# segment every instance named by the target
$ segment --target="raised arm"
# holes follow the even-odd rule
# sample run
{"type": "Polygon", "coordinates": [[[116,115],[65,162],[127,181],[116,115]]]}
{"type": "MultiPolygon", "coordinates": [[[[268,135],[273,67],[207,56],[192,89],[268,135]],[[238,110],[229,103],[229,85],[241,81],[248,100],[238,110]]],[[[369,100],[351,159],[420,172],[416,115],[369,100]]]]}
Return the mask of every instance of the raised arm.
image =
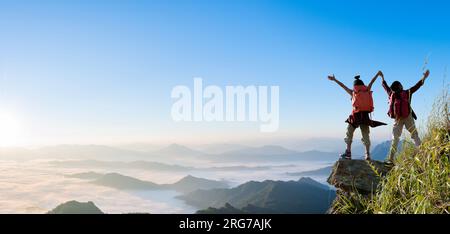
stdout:
{"type": "Polygon", "coordinates": [[[385,80],[384,78],[384,74],[380,71],[380,75],[382,79],[382,85],[385,90],[386,91],[388,95],[390,95],[392,91],[391,90],[389,86],[385,80]]]}
{"type": "Polygon", "coordinates": [[[414,85],[414,86],[409,89],[411,94],[415,92],[423,85],[425,81],[428,77],[430,73],[428,69],[423,75],[423,76],[419,82],[414,85]]]}
{"type": "Polygon", "coordinates": [[[376,75],[373,77],[368,86],[368,90],[371,90],[371,88],[373,84],[376,80],[382,73],[381,71],[378,71],[376,75]]]}
{"type": "Polygon", "coordinates": [[[328,76],[328,79],[332,81],[334,81],[340,86],[351,96],[352,96],[352,93],[353,91],[347,87],[341,82],[336,79],[334,75],[330,76],[328,76]]]}

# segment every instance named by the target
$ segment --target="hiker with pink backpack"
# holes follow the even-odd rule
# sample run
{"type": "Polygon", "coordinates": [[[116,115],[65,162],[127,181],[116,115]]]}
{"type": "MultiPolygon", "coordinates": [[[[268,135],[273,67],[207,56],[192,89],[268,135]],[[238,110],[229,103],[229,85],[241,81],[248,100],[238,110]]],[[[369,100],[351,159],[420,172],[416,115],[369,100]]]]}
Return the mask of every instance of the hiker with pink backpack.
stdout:
{"type": "Polygon", "coordinates": [[[362,141],[365,147],[365,160],[371,160],[370,153],[370,127],[375,127],[387,124],[377,121],[370,119],[370,113],[374,111],[373,101],[371,88],[376,79],[382,74],[380,70],[371,80],[368,86],[365,86],[364,82],[361,80],[359,75],[355,76],[355,80],[353,85],[353,89],[350,89],[343,84],[343,83],[336,79],[334,75],[328,77],[329,80],[334,81],[340,86],[351,96],[352,104],[352,112],[345,122],[348,123],[346,136],[344,140],[347,146],[345,152],[341,156],[341,158],[346,159],[351,159],[351,146],[352,144],[354,131],[359,127],[361,131],[362,137],[362,141]]]}
{"type": "Polygon", "coordinates": [[[412,94],[414,93],[422,86],[429,75],[429,69],[423,75],[422,79],[412,87],[410,89],[404,90],[402,84],[398,81],[394,81],[389,87],[385,80],[382,71],[380,75],[382,78],[382,85],[386,91],[389,97],[389,107],[388,116],[394,119],[394,123],[392,133],[392,141],[390,150],[388,156],[386,163],[392,164],[394,160],[395,153],[396,153],[400,137],[402,133],[404,126],[409,131],[414,142],[417,148],[421,143],[415,124],[417,117],[411,107],[411,102],[412,94]]]}

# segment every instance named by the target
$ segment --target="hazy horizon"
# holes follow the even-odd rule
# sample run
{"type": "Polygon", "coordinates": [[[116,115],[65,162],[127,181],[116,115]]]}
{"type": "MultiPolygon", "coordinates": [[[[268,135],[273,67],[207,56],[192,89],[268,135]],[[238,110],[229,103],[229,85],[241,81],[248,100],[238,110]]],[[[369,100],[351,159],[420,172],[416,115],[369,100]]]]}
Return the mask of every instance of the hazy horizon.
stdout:
{"type": "MultiPolygon", "coordinates": [[[[311,151],[334,152],[340,152],[342,149],[343,139],[337,138],[309,138],[305,139],[293,138],[286,138],[285,137],[277,139],[272,138],[268,139],[246,139],[230,141],[193,142],[189,141],[146,141],[124,142],[111,143],[93,142],[67,142],[51,144],[29,145],[7,146],[0,146],[0,150],[17,149],[37,149],[49,147],[68,146],[104,146],[136,151],[154,152],[173,145],[178,145],[188,147],[189,149],[201,151],[207,153],[219,147],[224,148],[230,148],[229,151],[234,151],[235,147],[239,147],[257,148],[267,146],[279,146],[283,148],[300,152],[311,151]]],[[[353,147],[359,149],[363,146],[361,140],[355,139],[353,147]]],[[[375,146],[379,143],[391,140],[389,139],[383,139],[381,140],[372,140],[373,146],[375,146]]]]}

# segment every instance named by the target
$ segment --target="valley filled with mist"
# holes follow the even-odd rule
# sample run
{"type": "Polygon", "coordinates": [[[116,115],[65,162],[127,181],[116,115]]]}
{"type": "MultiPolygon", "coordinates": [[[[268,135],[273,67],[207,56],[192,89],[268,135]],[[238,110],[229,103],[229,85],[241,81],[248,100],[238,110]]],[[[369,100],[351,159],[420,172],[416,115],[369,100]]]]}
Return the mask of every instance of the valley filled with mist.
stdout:
{"type": "MultiPolygon", "coordinates": [[[[167,146],[153,147],[148,148],[136,145],[120,146],[85,145],[66,145],[50,146],[32,149],[4,148],[0,149],[0,213],[46,213],[62,203],[74,200],[82,202],[91,201],[105,213],[192,213],[212,207],[219,208],[230,204],[234,207],[252,212],[287,213],[324,213],[334,197],[334,191],[326,182],[332,164],[338,159],[338,152],[323,152],[315,150],[301,152],[274,145],[266,145],[254,147],[230,144],[221,144],[196,147],[172,144],[167,146]],[[296,197],[284,197],[289,193],[296,197]],[[268,198],[272,199],[272,203],[266,203],[268,198]]],[[[385,152],[388,144],[381,144],[375,147],[374,152],[385,152]]]]}

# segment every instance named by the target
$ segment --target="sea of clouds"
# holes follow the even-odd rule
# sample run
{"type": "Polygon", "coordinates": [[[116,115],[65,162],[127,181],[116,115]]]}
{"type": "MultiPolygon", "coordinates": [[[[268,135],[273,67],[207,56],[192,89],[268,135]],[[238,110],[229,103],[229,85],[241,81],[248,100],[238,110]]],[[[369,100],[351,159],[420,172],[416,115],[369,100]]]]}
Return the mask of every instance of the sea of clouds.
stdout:
{"type": "MultiPolygon", "coordinates": [[[[87,180],[66,177],[70,174],[91,171],[102,173],[114,172],[144,180],[160,183],[171,183],[175,182],[188,174],[208,179],[229,181],[232,187],[251,180],[261,181],[266,179],[279,180],[297,180],[297,177],[288,176],[285,172],[295,172],[315,169],[326,166],[328,164],[307,164],[303,163],[282,165],[277,165],[264,170],[218,171],[195,171],[183,172],[155,171],[127,168],[95,168],[57,167],[48,161],[36,160],[18,162],[12,161],[0,160],[0,213],[45,213],[62,203],[72,200],[76,200],[81,202],[92,201],[105,213],[194,213],[199,208],[190,206],[175,197],[180,193],[173,191],[125,191],[93,184],[87,180]]],[[[325,182],[325,178],[313,178],[321,182],[325,182]]]]}

